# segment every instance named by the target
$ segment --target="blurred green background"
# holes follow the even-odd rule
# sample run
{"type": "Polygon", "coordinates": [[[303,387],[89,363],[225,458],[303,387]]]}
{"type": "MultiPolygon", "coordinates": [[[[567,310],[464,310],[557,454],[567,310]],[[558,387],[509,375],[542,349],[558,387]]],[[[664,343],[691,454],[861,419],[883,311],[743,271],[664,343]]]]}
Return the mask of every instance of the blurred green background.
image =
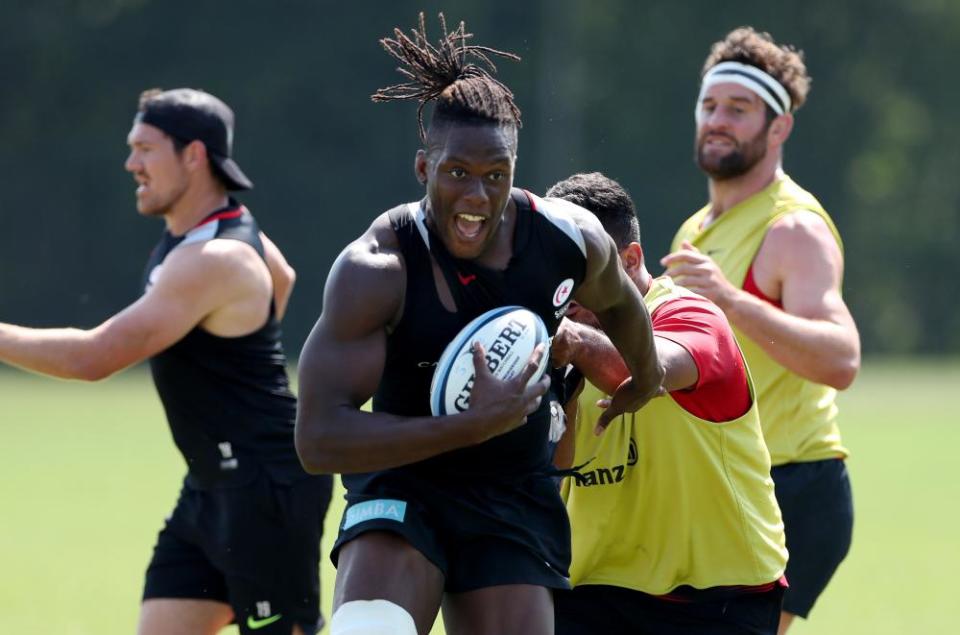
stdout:
{"type": "Polygon", "coordinates": [[[149,0],[6,0],[0,4],[0,180],[0,255],[0,322],[92,326],[136,297],[142,267],[162,225],[136,216],[133,179],[123,171],[125,139],[142,88],[198,86],[221,96],[237,112],[236,157],[257,187],[243,198],[300,274],[286,325],[287,350],[297,354],[321,307],[324,278],[337,252],[381,211],[422,194],[412,172],[418,142],[413,103],[372,104],[368,95],[402,79],[377,42],[395,27],[412,28],[421,7],[436,38],[441,8],[451,21],[463,19],[481,44],[516,52],[524,61],[498,65],[524,113],[516,183],[537,192],[576,171],[602,170],[622,182],[637,200],[650,262],[665,254],[679,221],[705,202],[706,182],[693,164],[693,111],[700,69],[710,44],[734,27],[749,23],[805,50],[814,87],[786,149],[785,169],[819,196],[845,235],[847,260],[845,294],[860,327],[867,353],[960,353],[960,311],[955,311],[960,262],[954,245],[960,230],[960,119],[953,113],[960,101],[960,84],[950,79],[953,60],[960,58],[960,3],[955,0],[845,0],[703,2],[603,0],[392,2],[149,0]]]}
{"type": "MultiPolygon", "coordinates": [[[[452,21],[464,19],[479,43],[519,53],[524,61],[498,65],[524,113],[516,184],[538,192],[575,171],[601,170],[623,182],[637,200],[647,253],[654,262],[665,253],[677,224],[706,200],[705,181],[692,162],[693,112],[700,69],[710,44],[735,27],[749,23],[805,50],[814,87],[786,149],[785,169],[820,197],[844,234],[847,262],[845,296],[864,337],[865,371],[840,402],[857,510],[853,551],[808,623],[798,623],[791,634],[952,633],[950,576],[960,565],[956,532],[960,486],[952,468],[960,418],[948,397],[960,386],[957,235],[960,222],[960,120],[954,114],[960,91],[950,69],[960,54],[960,3],[955,0],[811,0],[801,3],[592,0],[374,2],[157,0],[6,0],[0,4],[0,321],[40,326],[93,326],[137,297],[143,264],[163,226],[135,213],[133,180],[122,169],[127,134],[140,90],[151,87],[201,87],[227,100],[237,114],[235,157],[258,187],[242,197],[300,274],[285,325],[285,344],[294,359],[319,312],[326,273],[336,254],[382,210],[422,195],[411,168],[418,144],[414,104],[371,104],[369,94],[401,79],[376,41],[396,26],[411,28],[422,8],[435,38],[439,9],[452,21]]],[[[171,509],[183,471],[146,374],[137,369],[94,387],[0,371],[0,502],[0,633],[116,634],[133,632],[144,567],[164,515],[171,509]]],[[[325,603],[329,606],[332,571],[327,564],[325,603]]]]}
{"type": "MultiPolygon", "coordinates": [[[[128,635],[134,633],[144,571],[163,518],[173,509],[184,465],[170,442],[162,411],[146,372],[136,370],[92,386],[0,371],[4,436],[0,455],[0,634],[55,633],[62,635],[128,635]]],[[[841,423],[846,444],[853,450],[848,463],[854,490],[856,516],[852,549],[807,622],[797,621],[790,635],[862,635],[943,634],[956,632],[955,618],[948,609],[956,596],[949,579],[960,566],[960,543],[957,539],[960,492],[955,466],[960,434],[955,406],[946,398],[960,383],[960,363],[874,360],[867,364],[854,386],[840,397],[841,423]]],[[[336,499],[327,518],[323,552],[327,554],[342,510],[342,499],[336,499]]],[[[324,557],[322,605],[328,617],[333,581],[333,568],[324,557]]]]}

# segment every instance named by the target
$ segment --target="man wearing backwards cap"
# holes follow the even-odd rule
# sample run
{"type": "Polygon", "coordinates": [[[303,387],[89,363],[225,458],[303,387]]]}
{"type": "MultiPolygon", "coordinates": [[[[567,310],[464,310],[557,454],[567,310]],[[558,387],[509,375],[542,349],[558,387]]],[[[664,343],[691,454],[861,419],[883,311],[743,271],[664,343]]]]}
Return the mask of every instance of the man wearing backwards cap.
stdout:
{"type": "Polygon", "coordinates": [[[710,202],[684,222],[673,241],[672,253],[661,260],[669,275],[682,285],[713,300],[724,311],[735,330],[754,380],[764,434],[771,455],[776,495],[783,514],[789,558],[786,574],[788,584],[779,633],[785,633],[795,615],[805,618],[849,548],[852,530],[852,499],[844,460],[847,455],[837,427],[836,391],[850,386],[860,366],[860,343],[855,323],[841,296],[843,262],[842,243],[832,220],[817,200],[782,171],[782,152],[794,124],[793,112],[804,103],[810,82],[800,51],[775,43],[770,36],[747,27],[736,29],[714,45],[706,61],[696,112],[696,161],[709,178],[710,202]]]}
{"type": "Polygon", "coordinates": [[[36,329],[0,324],[0,361],[57,377],[96,381],[147,358],[175,440],[188,466],[179,501],[160,532],[147,573],[138,633],[142,635],[211,635],[235,620],[241,633],[312,634],[319,630],[318,577],[320,531],[331,488],[330,477],[309,477],[299,465],[293,438],[296,404],[288,385],[279,327],[295,275],[276,247],[260,232],[250,212],[227,193],[253,187],[232,157],[233,113],[220,99],[196,89],[144,92],[127,140],[130,150],[125,166],[137,182],[137,208],[141,215],[163,217],[166,227],[145,268],[144,293],[136,302],[93,329],[36,329]]]}

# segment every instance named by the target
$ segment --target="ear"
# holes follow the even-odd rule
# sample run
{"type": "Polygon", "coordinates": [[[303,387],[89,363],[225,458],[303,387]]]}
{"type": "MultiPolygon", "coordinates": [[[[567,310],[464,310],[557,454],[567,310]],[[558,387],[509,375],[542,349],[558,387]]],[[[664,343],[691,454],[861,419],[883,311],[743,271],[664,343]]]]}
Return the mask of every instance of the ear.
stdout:
{"type": "Polygon", "coordinates": [[[768,139],[771,146],[780,146],[784,144],[789,137],[793,128],[794,120],[793,115],[789,113],[787,114],[778,116],[771,122],[768,135],[768,139]]]}
{"type": "Polygon", "coordinates": [[[182,152],[182,159],[183,163],[188,170],[195,170],[202,166],[208,165],[208,155],[206,147],[202,141],[194,140],[185,146],[182,152]]]}
{"type": "Polygon", "coordinates": [[[427,174],[427,158],[425,150],[421,149],[417,151],[415,159],[415,174],[417,179],[422,185],[426,184],[428,179],[427,174]]]}
{"type": "Polygon", "coordinates": [[[644,264],[644,257],[642,248],[640,244],[636,242],[631,242],[620,252],[620,256],[624,269],[630,274],[643,268],[644,264]]]}

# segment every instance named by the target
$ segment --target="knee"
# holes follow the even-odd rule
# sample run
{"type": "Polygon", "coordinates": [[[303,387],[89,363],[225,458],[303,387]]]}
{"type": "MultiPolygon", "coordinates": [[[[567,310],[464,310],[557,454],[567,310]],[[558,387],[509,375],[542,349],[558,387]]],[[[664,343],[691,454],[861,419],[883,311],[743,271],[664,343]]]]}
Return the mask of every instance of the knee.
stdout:
{"type": "Polygon", "coordinates": [[[336,609],[331,618],[330,635],[417,635],[415,623],[410,613],[400,606],[386,600],[378,599],[376,600],[357,600],[345,602],[336,609]]]}

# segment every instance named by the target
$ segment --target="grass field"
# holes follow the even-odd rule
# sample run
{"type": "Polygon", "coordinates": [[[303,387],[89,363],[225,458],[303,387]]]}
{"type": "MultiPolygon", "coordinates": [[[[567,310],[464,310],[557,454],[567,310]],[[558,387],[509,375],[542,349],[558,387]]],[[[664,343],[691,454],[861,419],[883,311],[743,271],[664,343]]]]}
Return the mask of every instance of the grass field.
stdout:
{"type": "MultiPolygon", "coordinates": [[[[156,534],[177,493],[184,466],[169,437],[158,401],[144,371],[132,371],[97,385],[53,381],[10,371],[0,373],[0,502],[0,634],[55,633],[62,635],[128,635],[134,632],[143,573],[156,534]]],[[[951,579],[960,566],[960,481],[954,472],[960,440],[960,416],[950,397],[960,386],[960,362],[869,361],[855,386],[842,397],[842,430],[853,455],[849,462],[857,513],[853,549],[808,623],[799,622],[791,632],[796,635],[840,635],[956,632],[951,579]]],[[[328,615],[334,570],[324,561],[324,607],[328,615]]],[[[337,500],[329,515],[325,543],[333,536],[343,502],[337,500]]]]}

